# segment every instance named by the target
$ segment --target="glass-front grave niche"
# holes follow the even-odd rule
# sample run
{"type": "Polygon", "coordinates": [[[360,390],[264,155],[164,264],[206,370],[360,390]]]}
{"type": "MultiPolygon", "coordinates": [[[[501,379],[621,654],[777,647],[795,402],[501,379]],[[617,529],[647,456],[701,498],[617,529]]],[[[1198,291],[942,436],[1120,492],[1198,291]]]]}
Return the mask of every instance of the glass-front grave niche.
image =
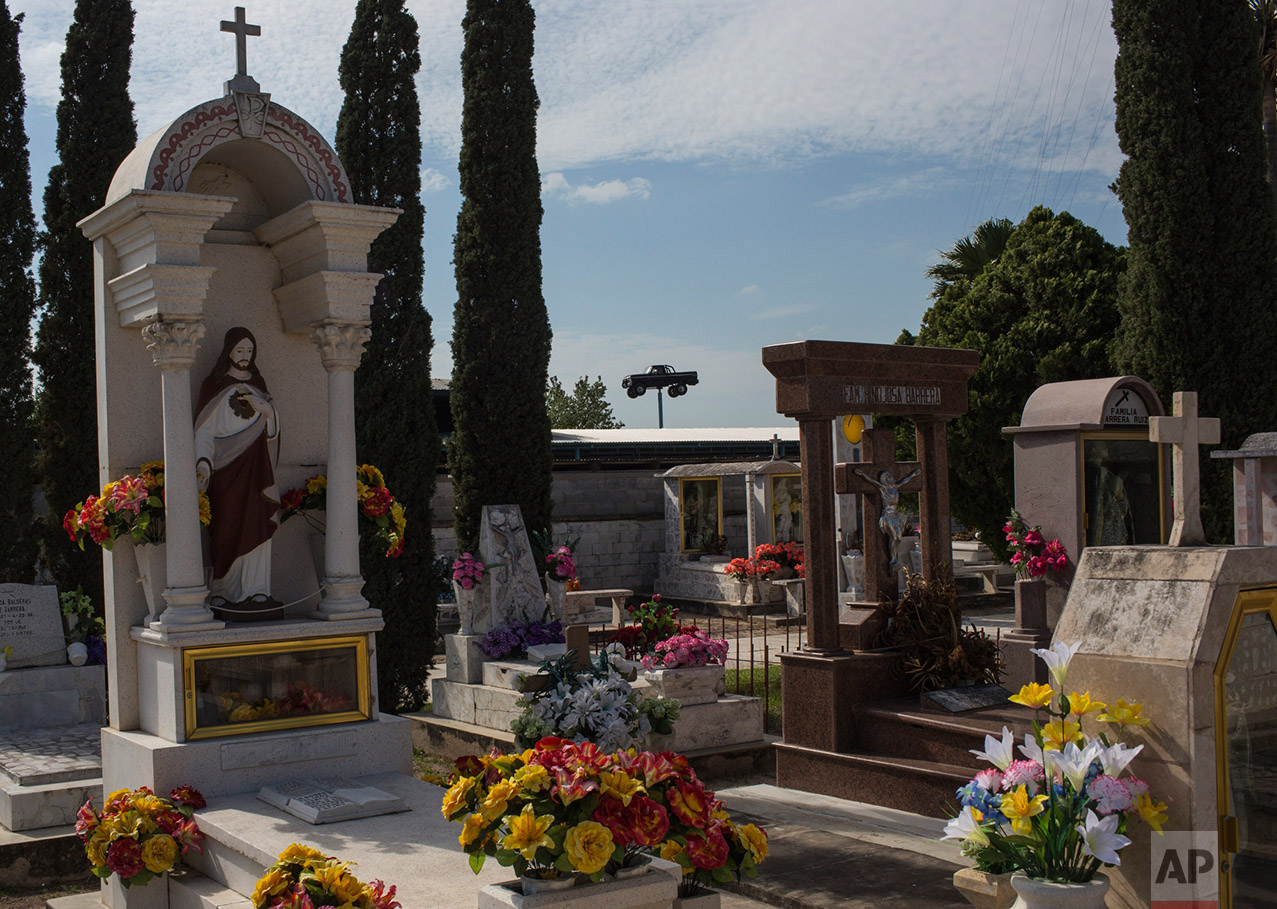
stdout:
{"type": "Polygon", "coordinates": [[[702,552],[710,550],[722,534],[721,477],[701,477],[697,478],[679,478],[679,506],[681,533],[681,551],[686,552],[702,552]]]}
{"type": "Polygon", "coordinates": [[[1142,436],[1127,432],[1083,433],[1082,439],[1085,545],[1112,546],[1161,543],[1165,541],[1165,532],[1163,459],[1158,444],[1142,436]]]}
{"type": "Polygon", "coordinates": [[[356,721],[370,719],[370,692],[367,635],[354,635],[341,637],[219,645],[183,649],[183,667],[186,738],[191,740],[356,721]]]}

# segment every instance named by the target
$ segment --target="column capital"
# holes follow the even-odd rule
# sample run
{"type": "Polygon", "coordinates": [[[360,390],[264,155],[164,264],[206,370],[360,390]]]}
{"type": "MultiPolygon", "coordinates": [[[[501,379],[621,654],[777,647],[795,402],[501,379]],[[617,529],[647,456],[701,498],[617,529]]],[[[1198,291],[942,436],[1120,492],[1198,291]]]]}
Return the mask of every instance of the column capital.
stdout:
{"type": "Polygon", "coordinates": [[[154,365],[162,370],[190,369],[194,363],[199,344],[205,334],[206,328],[204,321],[156,321],[148,324],[141,330],[153,357],[154,365]]]}
{"type": "Polygon", "coordinates": [[[359,365],[363,351],[363,346],[371,337],[371,331],[366,325],[342,323],[324,323],[312,327],[311,338],[319,349],[323,365],[328,372],[353,372],[359,365]]]}

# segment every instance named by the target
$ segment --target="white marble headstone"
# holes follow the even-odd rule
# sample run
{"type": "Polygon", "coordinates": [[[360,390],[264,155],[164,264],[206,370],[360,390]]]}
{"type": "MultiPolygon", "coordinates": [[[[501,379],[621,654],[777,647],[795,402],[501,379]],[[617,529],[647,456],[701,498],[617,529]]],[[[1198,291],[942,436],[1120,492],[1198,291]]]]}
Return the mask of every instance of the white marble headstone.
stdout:
{"type": "MultiPolygon", "coordinates": [[[[519,505],[498,505],[483,507],[480,531],[480,551],[485,562],[502,566],[489,570],[485,575],[490,595],[490,628],[502,628],[518,620],[548,621],[546,600],[519,505]]],[[[480,633],[478,615],[476,615],[475,630],[480,633]]]]}
{"type": "Polygon", "coordinates": [[[61,611],[56,587],[18,584],[0,584],[0,651],[6,646],[13,647],[7,662],[9,668],[64,665],[67,661],[65,640],[61,611]]]}

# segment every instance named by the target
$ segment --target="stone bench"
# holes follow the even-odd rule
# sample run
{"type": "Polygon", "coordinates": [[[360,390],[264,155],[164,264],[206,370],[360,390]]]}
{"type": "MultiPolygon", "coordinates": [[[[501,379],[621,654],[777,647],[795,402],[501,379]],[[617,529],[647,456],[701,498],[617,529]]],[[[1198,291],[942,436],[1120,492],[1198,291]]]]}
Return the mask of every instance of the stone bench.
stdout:
{"type": "Polygon", "coordinates": [[[954,579],[976,577],[982,579],[984,593],[997,593],[997,577],[999,570],[999,564],[977,564],[959,563],[954,565],[953,573],[954,579]]]}
{"type": "Polygon", "coordinates": [[[608,597],[611,601],[611,623],[618,627],[628,620],[625,608],[628,601],[634,594],[633,589],[615,588],[569,591],[566,596],[566,612],[567,624],[582,624],[607,621],[606,609],[595,608],[595,602],[599,599],[608,597]]]}

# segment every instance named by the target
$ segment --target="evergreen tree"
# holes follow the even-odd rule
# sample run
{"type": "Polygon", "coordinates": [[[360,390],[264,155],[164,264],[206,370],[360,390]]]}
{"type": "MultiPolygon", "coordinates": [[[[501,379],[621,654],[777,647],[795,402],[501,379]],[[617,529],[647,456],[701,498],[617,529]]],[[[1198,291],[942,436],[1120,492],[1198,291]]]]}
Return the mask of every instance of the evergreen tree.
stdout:
{"type": "Polygon", "coordinates": [[[556,376],[551,376],[546,391],[547,408],[553,429],[621,429],[625,425],[615,418],[607,398],[607,388],[600,375],[593,383],[585,376],[579,377],[571,392],[566,391],[556,376]]]}
{"type": "Polygon", "coordinates": [[[450,397],[455,429],[449,444],[449,461],[454,485],[456,534],[460,548],[476,547],[482,505],[519,503],[529,530],[548,530],[552,514],[550,428],[545,399],[552,334],[542,293],[539,230],[543,212],[535,151],[537,98],[532,72],[534,14],[529,0],[468,0],[461,62],[464,97],[459,172],[463,202],[458,218],[454,257],[458,293],[452,347],[454,366],[450,397]]]}
{"type": "Polygon", "coordinates": [[[6,353],[0,361],[0,463],[4,463],[11,494],[0,500],[0,525],[6,528],[6,545],[0,549],[0,578],[29,583],[35,579],[36,538],[33,526],[32,493],[35,487],[30,325],[35,313],[35,287],[30,268],[34,254],[35,222],[30,200],[31,188],[27,142],[24,126],[25,96],[20,66],[18,36],[23,15],[11,16],[5,1],[0,0],[0,197],[6,201],[0,208],[0,348],[6,353]]]}
{"type": "Polygon", "coordinates": [[[386,629],[378,638],[379,699],[383,710],[417,709],[426,701],[429,660],[435,641],[435,607],[442,585],[435,566],[430,506],[441,451],[431,389],[430,356],[432,345],[431,319],[422,303],[424,210],[420,196],[420,112],[414,78],[420,67],[417,24],[401,0],[360,0],[340,64],[341,87],[346,94],[337,125],[337,146],[358,203],[404,209],[397,222],[372,243],[368,270],[384,274],[371,308],[372,336],[356,376],[356,433],[360,461],[379,467],[409,520],[402,556],[388,560],[373,539],[360,546],[366,598],[385,615],[386,629]]]}
{"type": "Polygon", "coordinates": [[[75,223],[102,206],[114,171],[136,144],[136,128],[128,92],[134,14],[129,0],[77,0],[61,61],[62,95],[56,114],[58,163],[51,169],[44,197],[44,231],[40,234],[39,301],[42,311],[34,357],[41,383],[37,405],[39,453],[37,462],[48,509],[42,528],[43,563],[57,585],[66,591],[80,586],[100,603],[103,588],[100,554],[95,547],[83,553],[69,543],[61,525],[63,514],[98,488],[92,247],[75,223]]]}
{"type": "MultiPolygon", "coordinates": [[[[1262,130],[1258,30],[1247,0],[1165,0],[1154,5],[1134,0],[1113,0],[1113,21],[1120,48],[1115,68],[1118,138],[1126,157],[1116,185],[1128,226],[1129,264],[1119,299],[1123,318],[1114,357],[1121,368],[1149,379],[1168,407],[1175,390],[1198,391],[1201,413],[1222,418],[1224,448],[1237,448],[1247,435],[1277,426],[1277,391],[1263,371],[1251,372],[1247,395],[1238,395],[1236,363],[1264,363],[1277,342],[1277,312],[1272,304],[1277,275],[1277,241],[1262,130]]],[[[1225,464],[1203,461],[1203,521],[1209,538],[1221,542],[1231,539],[1232,497],[1225,464]]]]}

